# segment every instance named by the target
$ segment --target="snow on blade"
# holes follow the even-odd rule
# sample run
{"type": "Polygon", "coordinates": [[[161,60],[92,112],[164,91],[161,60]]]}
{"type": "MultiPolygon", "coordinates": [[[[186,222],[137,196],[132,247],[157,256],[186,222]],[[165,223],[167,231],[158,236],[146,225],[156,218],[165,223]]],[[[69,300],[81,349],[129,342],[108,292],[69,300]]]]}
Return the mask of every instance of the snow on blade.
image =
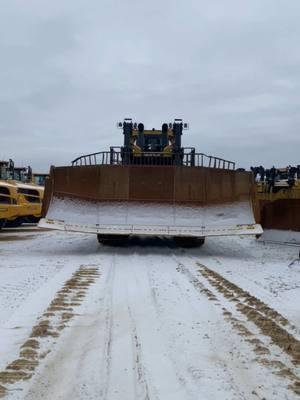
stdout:
{"type": "Polygon", "coordinates": [[[247,201],[236,202],[231,204],[205,206],[149,203],[131,202],[91,202],[74,199],[64,199],[54,198],[51,202],[46,218],[40,221],[39,226],[53,229],[94,233],[137,234],[145,235],[188,236],[197,236],[243,235],[248,234],[256,235],[263,233],[260,225],[255,224],[251,204],[247,201]]]}

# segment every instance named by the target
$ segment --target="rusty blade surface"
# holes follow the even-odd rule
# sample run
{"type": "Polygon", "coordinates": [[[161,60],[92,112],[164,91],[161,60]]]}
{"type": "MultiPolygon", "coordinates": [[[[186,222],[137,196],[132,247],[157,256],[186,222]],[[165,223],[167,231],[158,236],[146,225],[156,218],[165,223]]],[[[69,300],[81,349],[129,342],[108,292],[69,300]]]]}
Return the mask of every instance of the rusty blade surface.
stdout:
{"type": "Polygon", "coordinates": [[[59,167],[52,170],[46,189],[49,202],[51,194],[62,198],[66,196],[98,201],[109,201],[113,200],[126,201],[183,202],[194,202],[202,204],[223,203],[241,200],[248,200],[251,196],[253,189],[252,177],[250,173],[237,171],[198,167],[150,166],[121,166],[97,165],[95,166],[69,167],[59,167]]]}
{"type": "Polygon", "coordinates": [[[279,199],[274,201],[262,200],[259,201],[261,217],[261,222],[262,226],[266,229],[276,229],[281,230],[300,231],[300,199],[279,199]]]}
{"type": "MultiPolygon", "coordinates": [[[[200,167],[148,166],[88,166],[84,167],[63,167],[55,168],[52,172],[46,188],[46,202],[44,206],[44,212],[48,211],[43,224],[48,223],[51,228],[62,229],[61,225],[68,226],[69,230],[88,231],[96,233],[106,232],[114,226],[114,231],[127,229],[132,233],[139,229],[144,234],[148,232],[164,232],[164,234],[183,234],[189,231],[200,232],[220,231],[233,232],[239,225],[248,226],[255,224],[251,202],[253,191],[253,184],[251,174],[246,172],[213,169],[200,167]]],[[[258,233],[253,227],[246,230],[254,234],[258,233]]]]}

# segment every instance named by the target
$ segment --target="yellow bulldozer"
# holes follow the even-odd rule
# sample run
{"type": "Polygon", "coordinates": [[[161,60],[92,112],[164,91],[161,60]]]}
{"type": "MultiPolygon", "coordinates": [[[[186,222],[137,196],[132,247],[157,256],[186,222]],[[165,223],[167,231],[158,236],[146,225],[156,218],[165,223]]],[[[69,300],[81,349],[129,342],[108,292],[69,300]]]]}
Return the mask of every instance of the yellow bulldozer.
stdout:
{"type": "Polygon", "coordinates": [[[41,217],[42,204],[44,192],[44,188],[31,182],[32,180],[32,172],[30,167],[15,167],[13,160],[7,161],[0,161],[0,169],[1,185],[3,193],[2,199],[1,199],[7,210],[5,216],[3,213],[2,226],[11,227],[16,227],[25,222],[30,223],[37,223],[41,217]]]}
{"type": "Polygon", "coordinates": [[[43,207],[43,217],[38,226],[61,230],[91,233],[97,234],[99,242],[104,243],[114,240],[119,240],[134,235],[159,236],[173,237],[182,242],[203,244],[206,236],[233,235],[257,235],[262,233],[262,227],[254,222],[253,209],[255,202],[255,190],[252,173],[236,170],[234,162],[196,152],[194,148],[182,147],[182,134],[189,126],[180,119],[176,119],[171,123],[163,123],[161,129],[145,130],[143,123],[136,123],[127,118],[117,126],[123,131],[124,142],[122,147],[111,147],[109,151],[105,151],[84,155],[75,159],[70,166],[52,167],[45,188],[45,199],[43,207]]]}
{"type": "Polygon", "coordinates": [[[7,182],[0,180],[0,230],[6,224],[7,220],[12,220],[18,217],[22,212],[22,208],[17,204],[18,194],[15,185],[10,184],[7,182]]]}

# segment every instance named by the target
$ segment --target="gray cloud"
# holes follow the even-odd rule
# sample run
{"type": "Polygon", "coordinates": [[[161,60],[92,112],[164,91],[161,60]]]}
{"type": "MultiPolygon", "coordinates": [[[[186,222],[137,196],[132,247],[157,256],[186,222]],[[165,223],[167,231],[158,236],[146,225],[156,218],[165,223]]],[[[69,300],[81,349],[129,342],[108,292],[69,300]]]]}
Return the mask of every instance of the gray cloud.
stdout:
{"type": "Polygon", "coordinates": [[[142,121],[150,128],[177,117],[182,117],[190,123],[191,130],[184,137],[185,146],[194,146],[200,151],[237,161],[240,166],[248,167],[252,164],[279,165],[299,163],[300,90],[300,53],[298,49],[300,4],[297,0],[273,2],[269,0],[245,2],[234,0],[205,2],[200,0],[191,0],[181,3],[168,0],[161,2],[91,0],[86,2],[26,0],[26,5],[17,0],[3,0],[0,18],[0,129],[1,141],[0,158],[14,158],[17,163],[32,164],[35,169],[47,171],[50,165],[67,164],[78,155],[104,149],[122,142],[122,133],[115,128],[115,122],[128,115],[142,121]]]}

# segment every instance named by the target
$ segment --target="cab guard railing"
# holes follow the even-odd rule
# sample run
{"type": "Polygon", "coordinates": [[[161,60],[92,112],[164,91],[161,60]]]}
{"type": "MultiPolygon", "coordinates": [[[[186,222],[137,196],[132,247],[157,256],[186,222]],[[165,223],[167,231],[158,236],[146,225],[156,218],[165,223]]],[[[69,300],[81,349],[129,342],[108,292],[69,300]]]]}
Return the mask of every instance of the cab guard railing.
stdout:
{"type": "Polygon", "coordinates": [[[144,152],[136,154],[132,152],[125,151],[120,147],[111,147],[109,151],[105,151],[84,155],[77,158],[72,161],[72,166],[108,165],[151,165],[155,166],[170,165],[180,165],[188,167],[205,167],[223,169],[228,169],[235,170],[235,163],[224,159],[204,154],[205,153],[196,153],[193,148],[183,148],[180,152],[168,154],[161,152],[144,152]]]}

